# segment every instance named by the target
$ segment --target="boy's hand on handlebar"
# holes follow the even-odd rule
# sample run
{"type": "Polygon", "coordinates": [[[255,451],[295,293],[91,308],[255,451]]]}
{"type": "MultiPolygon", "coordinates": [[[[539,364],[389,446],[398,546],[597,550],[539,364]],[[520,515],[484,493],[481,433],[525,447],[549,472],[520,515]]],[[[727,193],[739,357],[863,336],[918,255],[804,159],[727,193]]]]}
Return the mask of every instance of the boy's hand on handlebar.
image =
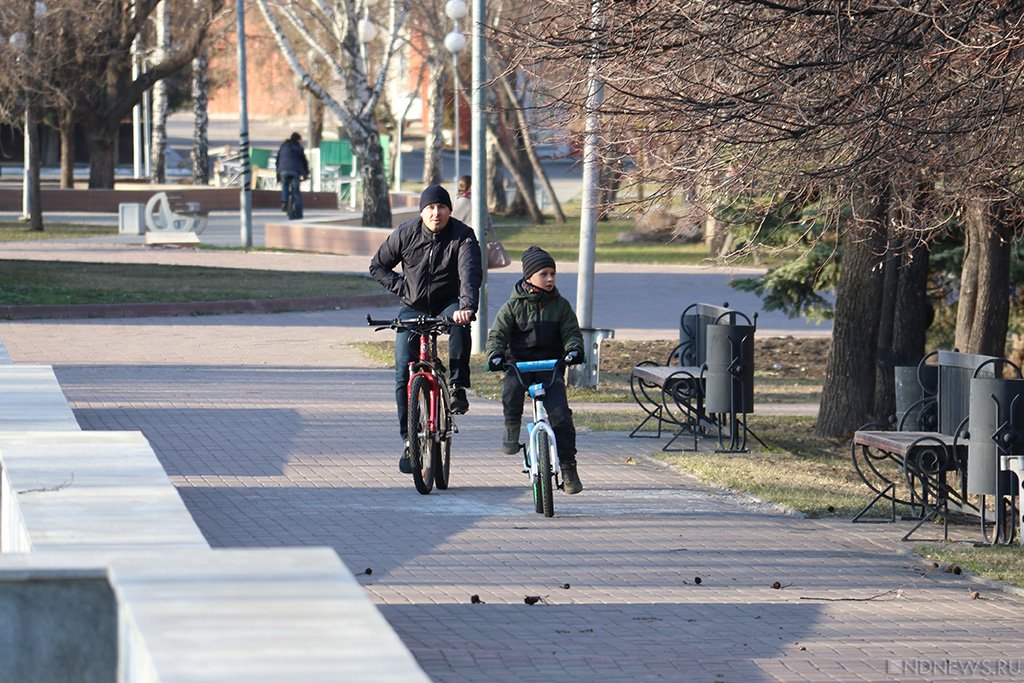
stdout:
{"type": "Polygon", "coordinates": [[[457,324],[464,325],[470,323],[474,317],[473,311],[469,309],[461,309],[454,312],[451,319],[457,324]]]}
{"type": "Polygon", "coordinates": [[[573,349],[568,352],[565,356],[563,360],[566,365],[575,365],[579,364],[583,362],[583,355],[581,351],[577,349],[573,349]]]}
{"type": "Polygon", "coordinates": [[[493,372],[494,371],[498,371],[503,369],[505,361],[503,355],[494,355],[489,358],[488,365],[488,370],[493,372]]]}

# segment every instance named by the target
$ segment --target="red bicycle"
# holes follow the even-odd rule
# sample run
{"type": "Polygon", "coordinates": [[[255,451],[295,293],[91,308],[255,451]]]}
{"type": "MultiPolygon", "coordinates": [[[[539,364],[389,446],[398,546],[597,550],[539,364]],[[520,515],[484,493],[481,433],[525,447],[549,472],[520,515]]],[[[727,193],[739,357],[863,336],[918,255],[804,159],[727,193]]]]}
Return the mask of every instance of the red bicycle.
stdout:
{"type": "Polygon", "coordinates": [[[386,329],[411,332],[419,337],[419,357],[409,363],[409,379],[407,383],[409,456],[413,479],[417,491],[425,495],[430,493],[434,485],[441,490],[447,489],[449,483],[452,436],[458,432],[450,407],[451,395],[445,367],[437,353],[437,339],[440,334],[447,334],[456,323],[449,318],[424,316],[408,319],[374,320],[368,315],[366,321],[378,331],[386,329]]]}

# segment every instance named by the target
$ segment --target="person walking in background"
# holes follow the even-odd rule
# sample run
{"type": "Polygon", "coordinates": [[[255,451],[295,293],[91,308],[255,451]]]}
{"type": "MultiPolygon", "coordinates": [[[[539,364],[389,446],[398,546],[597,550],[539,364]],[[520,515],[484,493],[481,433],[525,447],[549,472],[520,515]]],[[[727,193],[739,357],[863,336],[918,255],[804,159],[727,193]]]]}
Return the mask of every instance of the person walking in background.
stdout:
{"type": "MultiPolygon", "coordinates": [[[[457,195],[453,204],[452,217],[470,226],[472,209],[471,200],[471,194],[472,178],[468,175],[464,175],[459,178],[457,195]]],[[[486,224],[483,231],[482,240],[489,241],[492,228],[492,222],[489,213],[486,213],[486,224]]]]}
{"type": "Polygon", "coordinates": [[[293,132],[290,137],[283,142],[278,151],[276,159],[276,171],[277,177],[282,186],[281,209],[287,212],[289,196],[293,196],[294,209],[289,218],[302,219],[303,212],[300,183],[309,177],[310,172],[309,167],[301,141],[301,135],[297,132],[293,132]]]}
{"type": "MultiPolygon", "coordinates": [[[[468,412],[469,405],[465,390],[470,387],[470,333],[467,326],[477,313],[482,276],[480,247],[474,231],[461,221],[451,217],[452,205],[449,193],[440,185],[430,185],[421,192],[419,217],[404,222],[392,231],[371,260],[369,271],[373,278],[402,300],[397,318],[406,319],[422,315],[450,317],[456,324],[449,332],[450,381],[453,388],[451,410],[456,414],[468,412]],[[395,269],[400,263],[403,269],[400,275],[395,269]]],[[[405,449],[399,463],[400,472],[410,473],[407,426],[409,362],[418,356],[417,338],[407,331],[396,332],[395,355],[395,393],[401,437],[405,440],[405,449]]]]}

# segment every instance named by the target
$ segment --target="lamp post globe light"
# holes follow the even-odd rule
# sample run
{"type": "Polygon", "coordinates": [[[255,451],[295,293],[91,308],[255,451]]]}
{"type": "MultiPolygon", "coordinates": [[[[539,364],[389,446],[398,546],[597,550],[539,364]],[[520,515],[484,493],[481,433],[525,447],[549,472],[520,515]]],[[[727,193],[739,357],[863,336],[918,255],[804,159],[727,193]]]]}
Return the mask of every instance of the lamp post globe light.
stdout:
{"type": "Polygon", "coordinates": [[[454,117],[454,183],[457,187],[460,176],[460,160],[461,156],[460,133],[459,93],[460,87],[458,64],[458,57],[467,47],[467,38],[459,30],[459,21],[468,15],[468,5],[462,0],[449,0],[445,6],[445,14],[455,22],[455,28],[445,36],[444,43],[446,49],[452,54],[454,81],[453,91],[454,117]]]}

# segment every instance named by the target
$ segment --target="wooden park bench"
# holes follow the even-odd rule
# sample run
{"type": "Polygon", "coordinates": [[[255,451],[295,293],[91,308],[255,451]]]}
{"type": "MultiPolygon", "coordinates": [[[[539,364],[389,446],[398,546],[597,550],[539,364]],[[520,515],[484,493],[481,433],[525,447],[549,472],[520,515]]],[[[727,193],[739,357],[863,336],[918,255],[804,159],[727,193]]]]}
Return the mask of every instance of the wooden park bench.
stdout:
{"type": "Polygon", "coordinates": [[[895,522],[897,504],[909,507],[918,523],[902,538],[907,541],[927,521],[941,517],[944,527],[944,538],[948,539],[948,522],[951,507],[973,514],[978,514],[978,508],[968,499],[967,480],[968,435],[967,428],[972,377],[997,377],[1004,359],[954,351],[937,351],[928,355],[919,363],[920,399],[906,409],[894,425],[897,429],[881,429],[879,425],[867,425],[854,433],[852,444],[852,463],[859,476],[876,495],[851,521],[858,522],[895,522]],[[865,514],[883,500],[889,502],[890,510],[887,518],[864,518],[865,514]],[[927,369],[935,379],[935,385],[929,386],[927,369]]]}
{"type": "Polygon", "coordinates": [[[653,360],[642,361],[633,368],[630,381],[632,396],[646,416],[630,433],[630,437],[649,436],[660,439],[665,426],[675,429],[663,450],[670,451],[675,441],[684,434],[693,435],[693,450],[697,450],[698,437],[715,429],[718,434],[720,451],[745,451],[747,430],[744,415],[753,411],[753,336],[757,315],[752,320],[742,313],[724,306],[696,303],[685,308],[680,318],[680,341],[663,364],[653,360]],[[641,429],[653,420],[657,429],[654,435],[641,434],[641,429]],[[712,390],[710,405],[708,393],[709,385],[712,390]],[[709,384],[709,371],[713,382],[709,384]]]}
{"type": "Polygon", "coordinates": [[[201,234],[207,225],[209,210],[204,210],[199,202],[188,200],[183,193],[168,191],[155,193],[147,203],[145,209],[145,216],[147,243],[154,241],[198,242],[196,235],[201,234]],[[149,238],[152,233],[156,239],[149,238]]]}

